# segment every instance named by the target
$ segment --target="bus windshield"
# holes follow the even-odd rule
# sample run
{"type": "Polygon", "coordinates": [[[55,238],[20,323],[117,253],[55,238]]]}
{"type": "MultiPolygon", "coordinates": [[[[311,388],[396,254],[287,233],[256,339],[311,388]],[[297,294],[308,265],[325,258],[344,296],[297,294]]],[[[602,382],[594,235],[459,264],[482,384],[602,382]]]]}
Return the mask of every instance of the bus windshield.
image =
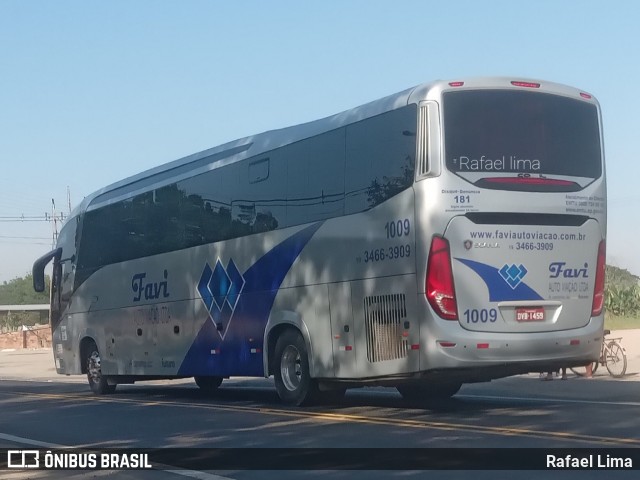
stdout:
{"type": "Polygon", "coordinates": [[[539,191],[574,191],[583,188],[602,174],[602,168],[598,113],[595,104],[558,95],[542,93],[504,90],[468,90],[445,93],[443,100],[446,158],[447,169],[479,187],[512,190],[539,191]]]}

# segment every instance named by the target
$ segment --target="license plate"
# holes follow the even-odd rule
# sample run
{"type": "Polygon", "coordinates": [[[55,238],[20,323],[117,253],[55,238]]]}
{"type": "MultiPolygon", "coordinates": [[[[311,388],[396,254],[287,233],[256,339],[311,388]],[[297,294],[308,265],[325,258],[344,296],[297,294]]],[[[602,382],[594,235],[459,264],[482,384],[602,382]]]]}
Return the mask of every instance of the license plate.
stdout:
{"type": "Polygon", "coordinates": [[[535,308],[516,308],[516,320],[519,322],[530,322],[545,321],[545,312],[543,307],[537,307],[535,308]]]}

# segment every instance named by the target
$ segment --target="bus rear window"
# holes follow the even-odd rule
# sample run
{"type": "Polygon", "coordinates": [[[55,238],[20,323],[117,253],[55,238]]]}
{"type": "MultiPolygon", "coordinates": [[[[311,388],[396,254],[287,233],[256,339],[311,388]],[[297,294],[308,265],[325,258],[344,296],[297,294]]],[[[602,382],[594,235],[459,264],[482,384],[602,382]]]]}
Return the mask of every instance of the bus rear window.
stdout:
{"type": "Polygon", "coordinates": [[[580,189],[602,175],[600,132],[596,106],[587,102],[545,93],[497,90],[445,92],[443,103],[445,135],[446,165],[449,170],[480,187],[507,190],[542,191],[574,191],[580,189]]]}

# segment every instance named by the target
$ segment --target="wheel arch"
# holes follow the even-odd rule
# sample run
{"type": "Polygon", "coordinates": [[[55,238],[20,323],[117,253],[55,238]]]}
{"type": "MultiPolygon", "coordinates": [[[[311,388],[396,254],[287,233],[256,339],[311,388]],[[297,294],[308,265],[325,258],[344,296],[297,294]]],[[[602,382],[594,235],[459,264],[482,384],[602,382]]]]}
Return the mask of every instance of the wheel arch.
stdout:
{"type": "Polygon", "coordinates": [[[86,375],[87,371],[87,365],[84,359],[86,359],[88,355],[88,351],[92,344],[97,346],[97,341],[91,336],[87,335],[82,337],[79,343],[79,354],[81,373],[86,375]]]}
{"type": "Polygon", "coordinates": [[[269,319],[265,331],[263,346],[263,358],[264,374],[265,378],[269,377],[273,373],[271,364],[274,356],[276,343],[280,335],[287,329],[297,330],[302,336],[305,342],[309,357],[309,366],[310,374],[312,378],[316,376],[316,371],[314,358],[313,347],[307,326],[299,313],[285,310],[273,313],[269,319]]]}

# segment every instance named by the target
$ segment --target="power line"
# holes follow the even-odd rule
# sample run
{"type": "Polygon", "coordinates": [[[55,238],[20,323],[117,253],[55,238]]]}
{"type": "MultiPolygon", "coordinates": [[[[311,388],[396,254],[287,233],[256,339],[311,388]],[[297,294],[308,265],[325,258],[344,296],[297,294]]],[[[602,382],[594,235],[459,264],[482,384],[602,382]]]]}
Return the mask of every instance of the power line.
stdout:
{"type": "MultiPolygon", "coordinates": [[[[0,215],[0,223],[40,223],[45,222],[50,224],[52,228],[52,236],[51,238],[52,246],[55,246],[59,233],[59,228],[69,216],[71,212],[71,197],[70,188],[67,186],[66,196],[68,213],[62,211],[58,212],[56,210],[55,200],[51,198],[51,213],[46,212],[41,215],[26,215],[23,213],[19,215],[0,215]]],[[[0,243],[8,244],[6,243],[14,244],[19,243],[40,244],[39,240],[47,240],[47,238],[41,237],[17,236],[12,236],[0,235],[0,243]],[[22,240],[18,242],[16,240],[22,240]]]]}
{"type": "Polygon", "coordinates": [[[26,241],[8,240],[0,239],[0,244],[5,245],[51,245],[51,242],[39,241],[26,241]]]}
{"type": "Polygon", "coordinates": [[[0,217],[0,222],[6,222],[4,223],[13,222],[19,223],[32,222],[51,222],[52,220],[50,216],[7,216],[5,217],[0,217]]]}
{"type": "Polygon", "coordinates": [[[16,239],[43,240],[49,240],[49,238],[47,237],[24,236],[12,236],[0,235],[0,238],[7,239],[16,239]]]}

